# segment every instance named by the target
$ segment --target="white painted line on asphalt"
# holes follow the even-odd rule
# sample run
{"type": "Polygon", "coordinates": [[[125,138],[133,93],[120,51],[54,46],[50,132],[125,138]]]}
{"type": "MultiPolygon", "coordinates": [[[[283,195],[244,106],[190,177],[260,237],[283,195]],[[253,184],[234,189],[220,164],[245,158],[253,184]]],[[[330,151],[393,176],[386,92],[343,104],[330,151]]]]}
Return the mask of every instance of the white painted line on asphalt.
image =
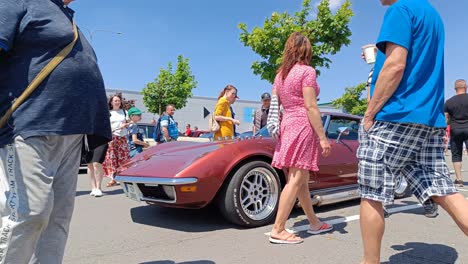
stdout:
{"type": "Polygon", "coordinates": [[[458,188],[458,191],[468,192],[468,190],[466,189],[464,189],[458,188]]]}
{"type": "MultiPolygon", "coordinates": [[[[455,171],[453,170],[448,171],[451,173],[449,174],[455,174],[455,171]]],[[[462,169],[461,172],[467,172],[467,170],[462,169]]]]}
{"type": "MultiPolygon", "coordinates": [[[[391,214],[410,210],[422,207],[422,205],[420,204],[414,204],[412,205],[400,206],[392,208],[387,209],[387,211],[391,214]]],[[[360,215],[356,215],[352,216],[339,218],[333,220],[327,221],[326,222],[330,224],[335,225],[347,222],[355,221],[360,219],[360,215]]],[[[299,232],[308,230],[309,226],[308,223],[307,225],[303,225],[295,227],[290,229],[285,230],[291,233],[297,233],[299,232]]],[[[269,237],[270,233],[270,231],[264,234],[269,237]]],[[[468,190],[464,190],[462,191],[467,191],[468,193],[468,190]]],[[[468,196],[466,199],[468,200],[468,196]]]]}

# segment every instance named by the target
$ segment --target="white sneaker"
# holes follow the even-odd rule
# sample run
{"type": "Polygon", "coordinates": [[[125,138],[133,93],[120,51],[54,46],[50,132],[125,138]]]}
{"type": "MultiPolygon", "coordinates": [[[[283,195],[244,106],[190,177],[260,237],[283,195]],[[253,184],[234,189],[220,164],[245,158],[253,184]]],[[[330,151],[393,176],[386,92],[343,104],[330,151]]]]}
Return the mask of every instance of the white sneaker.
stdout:
{"type": "Polygon", "coordinates": [[[102,191],[99,189],[95,189],[94,194],[95,197],[102,197],[103,195],[102,191]]]}
{"type": "Polygon", "coordinates": [[[93,189],[90,193],[89,195],[91,196],[95,196],[96,192],[95,194],[96,189],[93,189]]]}

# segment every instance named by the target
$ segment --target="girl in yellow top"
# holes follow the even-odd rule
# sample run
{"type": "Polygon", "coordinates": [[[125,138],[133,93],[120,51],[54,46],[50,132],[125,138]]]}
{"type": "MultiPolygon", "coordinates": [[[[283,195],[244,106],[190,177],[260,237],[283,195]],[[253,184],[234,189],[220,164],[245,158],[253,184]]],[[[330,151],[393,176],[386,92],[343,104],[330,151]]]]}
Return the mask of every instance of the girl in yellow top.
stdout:
{"type": "Polygon", "coordinates": [[[230,107],[237,99],[237,89],[232,85],[227,85],[221,92],[218,97],[218,101],[216,105],[214,115],[220,126],[220,129],[214,134],[213,139],[216,140],[222,140],[226,138],[226,137],[231,138],[234,136],[234,125],[238,125],[240,124],[239,120],[233,119],[230,107]]]}

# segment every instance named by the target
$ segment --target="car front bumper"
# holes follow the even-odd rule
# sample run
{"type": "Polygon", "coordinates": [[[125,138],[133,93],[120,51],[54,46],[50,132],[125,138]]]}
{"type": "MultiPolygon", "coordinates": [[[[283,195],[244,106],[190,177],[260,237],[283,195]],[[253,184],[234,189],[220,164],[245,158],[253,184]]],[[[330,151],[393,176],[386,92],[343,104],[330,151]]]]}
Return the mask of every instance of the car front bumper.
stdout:
{"type": "Polygon", "coordinates": [[[179,185],[192,185],[198,182],[198,178],[167,178],[145,177],[123,176],[116,176],[114,180],[121,182],[121,186],[127,197],[133,200],[154,203],[158,203],[173,204],[177,203],[177,192],[175,187],[179,185]]]}

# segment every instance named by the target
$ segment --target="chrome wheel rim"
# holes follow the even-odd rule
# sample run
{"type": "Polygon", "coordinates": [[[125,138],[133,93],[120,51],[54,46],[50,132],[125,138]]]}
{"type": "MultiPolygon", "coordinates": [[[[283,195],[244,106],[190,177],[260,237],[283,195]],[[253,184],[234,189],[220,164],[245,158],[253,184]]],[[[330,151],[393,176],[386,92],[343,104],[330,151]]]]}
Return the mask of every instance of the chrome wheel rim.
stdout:
{"type": "Polygon", "coordinates": [[[400,194],[404,193],[408,185],[408,184],[406,180],[403,176],[399,176],[396,178],[395,185],[395,193],[400,194]]]}
{"type": "Polygon", "coordinates": [[[279,187],[275,175],[269,169],[260,167],[261,168],[255,168],[249,171],[244,177],[240,187],[240,203],[243,211],[251,220],[263,220],[272,214],[276,208],[279,198],[279,187]]]}

